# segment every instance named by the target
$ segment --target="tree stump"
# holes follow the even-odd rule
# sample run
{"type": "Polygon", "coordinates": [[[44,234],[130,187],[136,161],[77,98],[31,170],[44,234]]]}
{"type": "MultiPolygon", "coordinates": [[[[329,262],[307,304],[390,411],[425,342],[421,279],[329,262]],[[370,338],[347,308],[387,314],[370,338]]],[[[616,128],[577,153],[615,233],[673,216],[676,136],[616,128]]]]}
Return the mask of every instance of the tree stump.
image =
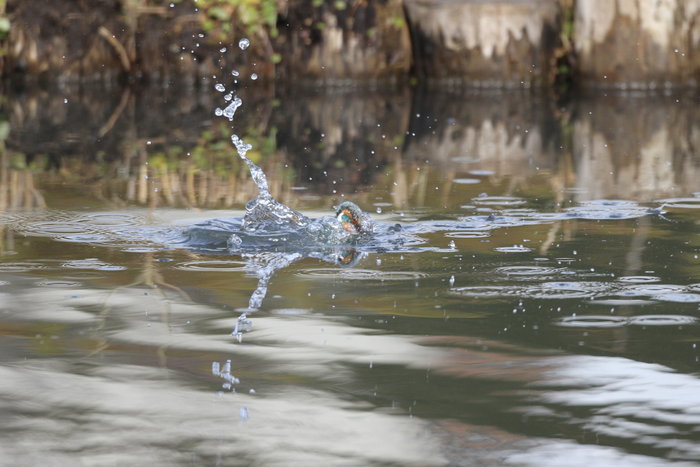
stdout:
{"type": "Polygon", "coordinates": [[[700,75],[700,0],[671,1],[667,0],[588,0],[576,2],[575,19],[574,49],[577,54],[578,73],[583,85],[639,89],[680,86],[697,86],[700,75]]]}
{"type": "Polygon", "coordinates": [[[416,73],[421,77],[449,83],[455,83],[486,87],[527,87],[549,83],[554,77],[554,62],[553,55],[560,29],[561,15],[559,2],[555,0],[405,0],[405,7],[412,41],[416,73]]]}

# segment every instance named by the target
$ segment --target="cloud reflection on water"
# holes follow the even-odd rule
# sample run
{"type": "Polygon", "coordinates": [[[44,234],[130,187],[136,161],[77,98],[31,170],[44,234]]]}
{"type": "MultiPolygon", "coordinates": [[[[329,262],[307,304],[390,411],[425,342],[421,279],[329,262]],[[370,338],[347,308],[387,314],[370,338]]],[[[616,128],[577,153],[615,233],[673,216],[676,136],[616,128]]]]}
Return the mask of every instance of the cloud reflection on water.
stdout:
{"type": "Polygon", "coordinates": [[[695,439],[700,421],[700,382],[696,376],[678,373],[664,366],[615,357],[576,356],[472,337],[402,335],[364,328],[348,318],[311,314],[256,315],[254,330],[240,346],[232,343],[228,333],[235,320],[218,308],[151,294],[145,297],[141,286],[104,290],[32,287],[36,279],[5,297],[6,323],[57,323],[73,312],[71,331],[56,331],[58,348],[69,354],[1,365],[0,405],[5,421],[0,449],[6,458],[20,464],[50,457],[56,464],[68,463],[78,453],[85,462],[178,464],[208,462],[272,465],[338,465],[398,463],[404,465],[491,465],[557,465],[557,461],[590,459],[632,465],[665,465],[661,458],[647,455],[662,452],[670,460],[693,460],[699,455],[695,439]],[[209,374],[212,356],[230,358],[233,372],[240,380],[235,393],[221,392],[221,381],[209,374]],[[589,434],[578,444],[557,438],[569,426],[589,434]],[[433,401],[401,388],[417,377],[423,384],[433,401]],[[538,435],[520,432],[529,417],[550,427],[538,435]],[[429,409],[444,398],[450,401],[458,418],[429,409]],[[479,426],[477,411],[493,411],[495,425],[487,429],[479,426]],[[463,394],[431,392],[445,384],[462,389],[463,394]],[[475,433],[491,437],[491,444],[474,439],[475,433]],[[58,304],[64,308],[51,315],[43,311],[58,304]],[[631,453],[619,447],[621,441],[630,443],[631,453]],[[84,348],[82,359],[67,357],[84,348]],[[494,391],[484,384],[498,384],[501,389],[494,391]],[[415,407],[405,397],[420,399],[415,407]]]}

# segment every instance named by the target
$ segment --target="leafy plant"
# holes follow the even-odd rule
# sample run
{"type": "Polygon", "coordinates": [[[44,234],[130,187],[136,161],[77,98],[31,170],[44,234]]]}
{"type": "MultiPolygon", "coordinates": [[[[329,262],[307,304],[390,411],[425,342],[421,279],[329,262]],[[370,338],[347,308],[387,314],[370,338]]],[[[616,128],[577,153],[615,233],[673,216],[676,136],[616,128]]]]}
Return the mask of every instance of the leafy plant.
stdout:
{"type": "Polygon", "coordinates": [[[232,26],[237,25],[241,26],[247,35],[267,34],[274,38],[278,33],[276,26],[278,5],[276,0],[197,0],[196,5],[202,14],[202,25],[205,31],[210,32],[214,31],[229,32],[232,26]]]}

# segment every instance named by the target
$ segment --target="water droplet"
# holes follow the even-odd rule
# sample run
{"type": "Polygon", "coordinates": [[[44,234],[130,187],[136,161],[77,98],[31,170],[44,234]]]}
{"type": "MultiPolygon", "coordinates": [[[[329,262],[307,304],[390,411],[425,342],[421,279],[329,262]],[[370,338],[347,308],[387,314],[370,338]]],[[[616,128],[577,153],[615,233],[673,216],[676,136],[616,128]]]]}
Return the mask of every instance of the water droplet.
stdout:
{"type": "Polygon", "coordinates": [[[226,47],[222,47],[219,51],[222,53],[224,53],[228,50],[227,49],[226,47]]]}
{"type": "Polygon", "coordinates": [[[236,70],[232,70],[231,73],[234,77],[238,77],[239,76],[239,72],[236,70]]]}
{"type": "Polygon", "coordinates": [[[222,112],[224,116],[228,118],[231,122],[237,109],[242,104],[242,100],[240,98],[236,97],[231,102],[222,112]]]}
{"type": "Polygon", "coordinates": [[[64,98],[63,102],[67,104],[68,103],[68,99],[66,98],[64,98]]]}
{"type": "Polygon", "coordinates": [[[219,83],[218,82],[215,86],[215,89],[220,92],[225,92],[226,90],[225,86],[223,84],[219,83]]]}
{"type": "Polygon", "coordinates": [[[240,49],[243,50],[247,49],[249,47],[250,43],[250,41],[246,38],[244,38],[240,40],[238,44],[240,49]]]}
{"type": "Polygon", "coordinates": [[[258,76],[256,73],[252,73],[254,74],[251,74],[251,79],[253,80],[257,80],[258,76]]]}

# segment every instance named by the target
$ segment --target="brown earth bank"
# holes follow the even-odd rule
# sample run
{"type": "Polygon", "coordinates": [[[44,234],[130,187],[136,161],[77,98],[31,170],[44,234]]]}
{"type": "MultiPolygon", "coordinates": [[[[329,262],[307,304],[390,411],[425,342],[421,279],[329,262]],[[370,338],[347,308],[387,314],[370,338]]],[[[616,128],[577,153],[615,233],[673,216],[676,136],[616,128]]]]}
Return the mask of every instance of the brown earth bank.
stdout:
{"type": "Polygon", "coordinates": [[[3,73],[7,78],[70,81],[148,80],[153,81],[216,79],[235,70],[243,77],[254,75],[262,79],[283,78],[335,82],[347,79],[362,79],[392,81],[407,75],[410,65],[410,45],[400,0],[320,2],[316,0],[293,0],[286,2],[271,0],[182,0],[171,3],[140,0],[15,0],[7,3],[6,16],[10,25],[5,42],[3,73]],[[249,39],[250,47],[243,51],[239,46],[240,39],[249,39]]]}
{"type": "Polygon", "coordinates": [[[231,80],[234,69],[242,79],[252,78],[290,84],[354,85],[419,81],[441,85],[494,88],[555,88],[563,84],[626,89],[662,89],[674,87],[697,87],[700,81],[700,0],[677,2],[602,0],[367,0],[15,0],[0,0],[0,71],[6,81],[148,81],[157,83],[231,80]],[[247,39],[251,45],[244,51],[239,46],[240,39],[247,39]]]}

